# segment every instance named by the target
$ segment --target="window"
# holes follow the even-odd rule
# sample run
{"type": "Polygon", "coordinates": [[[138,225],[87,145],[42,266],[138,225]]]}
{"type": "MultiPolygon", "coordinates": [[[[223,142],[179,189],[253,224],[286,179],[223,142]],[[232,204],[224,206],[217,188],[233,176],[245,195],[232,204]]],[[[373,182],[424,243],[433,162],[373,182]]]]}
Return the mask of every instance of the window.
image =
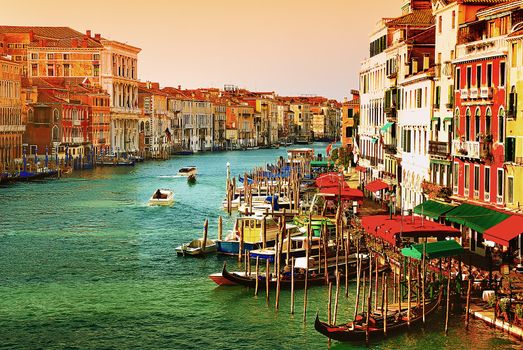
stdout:
{"type": "Polygon", "coordinates": [[[459,181],[459,163],[454,163],[453,166],[454,166],[453,173],[453,187],[455,187],[457,189],[459,181]]]}
{"type": "Polygon", "coordinates": [[[505,140],[505,161],[508,162],[513,162],[515,161],[516,147],[516,138],[514,137],[507,137],[505,140]]]}
{"type": "Polygon", "coordinates": [[[504,112],[505,111],[501,108],[499,112],[498,119],[498,142],[502,143],[504,139],[504,135],[505,131],[504,132],[505,127],[504,112]]]}
{"type": "Polygon", "coordinates": [[[497,172],[497,196],[502,198],[503,197],[504,189],[504,170],[502,169],[498,169],[497,172]]]}
{"type": "Polygon", "coordinates": [[[68,53],[64,53],[63,56],[63,60],[70,60],[70,54],[68,53]]]}
{"type": "Polygon", "coordinates": [[[505,85],[505,79],[506,81],[505,74],[506,74],[505,69],[506,69],[505,66],[506,66],[505,62],[500,62],[500,73],[499,86],[504,87],[505,85]]]}
{"type": "MultiPolygon", "coordinates": [[[[476,141],[479,141],[480,127],[480,116],[481,112],[479,108],[476,109],[475,118],[475,130],[472,132],[475,132],[476,136],[475,134],[476,141]]],[[[472,140],[475,137],[471,137],[472,140]]],[[[472,135],[474,135],[473,133],[472,135]]]]}
{"type": "Polygon", "coordinates": [[[34,60],[38,60],[39,56],[38,57],[38,53],[31,53],[31,59],[34,60]]]}
{"type": "Polygon", "coordinates": [[[95,64],[94,66],[93,64],[93,75],[95,76],[99,76],[99,69],[100,65],[99,64],[95,64]]]}
{"type": "Polygon", "coordinates": [[[471,113],[469,108],[468,107],[466,111],[465,130],[465,136],[467,141],[470,141],[471,127],[471,113]]]}
{"type": "Polygon", "coordinates": [[[516,68],[518,65],[518,47],[517,43],[512,43],[511,50],[511,66],[512,68],[516,68]]]}
{"type": "Polygon", "coordinates": [[[31,67],[31,76],[36,76],[34,77],[38,76],[38,64],[32,64],[31,67]]]}
{"type": "Polygon", "coordinates": [[[472,78],[472,67],[467,67],[466,70],[466,85],[467,89],[469,89],[471,88],[472,78]]]}
{"type": "Polygon", "coordinates": [[[470,166],[469,164],[465,164],[464,167],[464,189],[468,191],[470,183],[470,166]]]}
{"type": "Polygon", "coordinates": [[[509,94],[508,112],[507,116],[511,118],[516,118],[517,116],[517,94],[515,88],[515,86],[512,86],[511,91],[509,94]]]}
{"type": "Polygon", "coordinates": [[[505,16],[500,18],[500,35],[504,35],[508,33],[509,29],[509,24],[508,26],[509,20],[509,16],[505,16]]]}
{"type": "Polygon", "coordinates": [[[452,11],[452,29],[455,29],[456,23],[456,12],[454,11],[452,11]]]}
{"type": "Polygon", "coordinates": [[[440,86],[436,86],[435,95],[435,107],[438,108],[439,108],[440,104],[440,94],[441,88],[440,86]]]}
{"type": "Polygon", "coordinates": [[[480,170],[479,165],[475,165],[474,168],[474,190],[475,192],[479,192],[480,173],[480,170]]]}
{"type": "Polygon", "coordinates": [[[514,178],[510,176],[508,177],[507,178],[507,201],[510,205],[511,204],[514,202],[514,178]]]}
{"type": "Polygon", "coordinates": [[[455,86],[458,91],[461,87],[461,83],[460,68],[456,68],[456,84],[455,86]]]}
{"type": "Polygon", "coordinates": [[[476,67],[476,86],[479,90],[481,88],[482,74],[482,68],[480,64],[479,63],[476,67]]]}
{"type": "Polygon", "coordinates": [[[485,167],[484,170],[484,192],[486,193],[490,193],[490,167],[485,167]]]}
{"type": "Polygon", "coordinates": [[[98,61],[100,60],[100,54],[96,53],[94,53],[93,56],[93,60],[98,61]]]}
{"type": "Polygon", "coordinates": [[[492,87],[492,64],[490,63],[488,64],[487,65],[487,87],[492,87]]]}
{"type": "Polygon", "coordinates": [[[496,25],[495,21],[491,21],[489,22],[488,23],[488,37],[490,38],[496,36],[497,36],[497,32],[496,25]]]}
{"type": "Polygon", "coordinates": [[[47,60],[53,60],[54,58],[54,53],[48,53],[46,57],[47,57],[47,60]]]}
{"type": "Polygon", "coordinates": [[[491,113],[491,109],[489,108],[487,108],[486,112],[485,129],[486,130],[485,133],[486,135],[490,135],[492,133],[491,128],[491,119],[492,121],[491,113]]]}
{"type": "Polygon", "coordinates": [[[454,130],[453,132],[455,137],[459,137],[458,132],[458,127],[460,124],[460,112],[458,108],[456,108],[454,117],[454,121],[453,126],[454,126],[454,130]]]}
{"type": "Polygon", "coordinates": [[[47,76],[52,76],[56,75],[54,73],[54,65],[52,64],[47,64],[47,76]]]}
{"type": "Polygon", "coordinates": [[[63,67],[64,72],[64,76],[68,77],[69,75],[70,77],[70,65],[68,64],[64,64],[63,67]]]}

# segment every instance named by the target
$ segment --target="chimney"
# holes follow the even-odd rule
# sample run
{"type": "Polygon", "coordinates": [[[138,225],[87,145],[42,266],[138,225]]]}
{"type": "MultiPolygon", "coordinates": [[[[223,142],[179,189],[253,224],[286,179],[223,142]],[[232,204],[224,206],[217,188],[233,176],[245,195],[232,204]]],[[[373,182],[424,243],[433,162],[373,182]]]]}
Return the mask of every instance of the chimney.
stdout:
{"type": "Polygon", "coordinates": [[[146,89],[151,89],[151,82],[150,81],[146,81],[146,89]]]}
{"type": "Polygon", "coordinates": [[[417,59],[412,59],[412,72],[411,72],[413,75],[417,73],[418,73],[418,63],[417,59]]]}
{"type": "Polygon", "coordinates": [[[430,63],[430,58],[429,54],[424,54],[423,61],[423,69],[424,71],[429,69],[430,63]]]}
{"type": "Polygon", "coordinates": [[[153,82],[155,83],[151,83],[152,88],[158,90],[160,89],[160,86],[158,82],[153,82]]]}
{"type": "Polygon", "coordinates": [[[178,90],[181,90],[181,85],[178,85],[178,90]]]}
{"type": "Polygon", "coordinates": [[[86,30],[86,35],[87,37],[91,37],[91,30],[86,30]]]}
{"type": "Polygon", "coordinates": [[[77,38],[73,38],[71,43],[73,48],[79,47],[78,46],[78,40],[77,38]]]}
{"type": "Polygon", "coordinates": [[[87,48],[88,44],[87,46],[87,37],[83,37],[85,38],[82,38],[82,42],[81,46],[84,48],[87,48]]]}
{"type": "Polygon", "coordinates": [[[31,43],[34,39],[34,31],[31,29],[29,33],[29,40],[31,43]]]}
{"type": "Polygon", "coordinates": [[[97,33],[96,35],[95,33],[95,39],[99,41],[101,38],[101,34],[97,33]]]}

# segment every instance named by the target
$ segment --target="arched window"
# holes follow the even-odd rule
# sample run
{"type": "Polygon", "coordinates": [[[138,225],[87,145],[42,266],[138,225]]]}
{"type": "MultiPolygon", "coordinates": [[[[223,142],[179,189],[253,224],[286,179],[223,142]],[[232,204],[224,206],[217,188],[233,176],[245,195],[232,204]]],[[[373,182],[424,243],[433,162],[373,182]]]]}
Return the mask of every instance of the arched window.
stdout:
{"type": "Polygon", "coordinates": [[[470,108],[467,108],[466,110],[466,114],[465,119],[466,117],[465,124],[465,128],[464,133],[465,131],[465,137],[467,141],[470,141],[471,127],[471,113],[470,108]]]}
{"type": "Polygon", "coordinates": [[[475,112],[475,126],[471,139],[474,139],[474,134],[475,136],[476,141],[479,141],[480,127],[480,123],[481,111],[479,107],[478,107],[475,112]]]}
{"type": "Polygon", "coordinates": [[[57,123],[59,120],[59,113],[58,109],[54,109],[53,112],[53,122],[57,123]]]}
{"type": "Polygon", "coordinates": [[[492,113],[490,107],[488,107],[486,111],[485,129],[486,130],[485,133],[487,135],[491,135],[492,133],[491,127],[492,113]]]}
{"type": "Polygon", "coordinates": [[[33,109],[29,109],[28,112],[28,122],[34,122],[34,113],[33,109]]]}
{"type": "Polygon", "coordinates": [[[52,129],[52,141],[55,142],[60,142],[59,128],[55,124],[52,129]]]}
{"type": "Polygon", "coordinates": [[[505,126],[505,113],[503,107],[500,107],[498,115],[498,142],[502,143],[504,142],[505,126]]]}

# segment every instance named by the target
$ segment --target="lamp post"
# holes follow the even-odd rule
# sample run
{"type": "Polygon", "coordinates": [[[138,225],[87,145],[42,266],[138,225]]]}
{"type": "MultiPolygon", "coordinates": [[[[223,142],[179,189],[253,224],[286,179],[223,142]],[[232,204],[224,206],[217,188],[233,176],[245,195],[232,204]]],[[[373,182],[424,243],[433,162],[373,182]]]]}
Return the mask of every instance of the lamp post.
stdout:
{"type": "Polygon", "coordinates": [[[395,192],[392,187],[392,185],[389,185],[389,187],[387,191],[385,193],[385,198],[388,199],[389,213],[389,219],[392,219],[393,209],[394,211],[395,196],[395,192]]]}

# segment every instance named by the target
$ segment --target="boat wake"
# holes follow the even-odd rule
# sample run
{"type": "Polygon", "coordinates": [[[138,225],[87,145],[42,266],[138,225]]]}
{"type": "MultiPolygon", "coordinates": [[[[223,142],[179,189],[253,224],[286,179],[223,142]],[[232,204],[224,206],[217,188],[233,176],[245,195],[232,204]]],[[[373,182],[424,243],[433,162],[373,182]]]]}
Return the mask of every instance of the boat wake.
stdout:
{"type": "Polygon", "coordinates": [[[181,178],[186,176],[176,175],[159,175],[158,178],[181,178]]]}

